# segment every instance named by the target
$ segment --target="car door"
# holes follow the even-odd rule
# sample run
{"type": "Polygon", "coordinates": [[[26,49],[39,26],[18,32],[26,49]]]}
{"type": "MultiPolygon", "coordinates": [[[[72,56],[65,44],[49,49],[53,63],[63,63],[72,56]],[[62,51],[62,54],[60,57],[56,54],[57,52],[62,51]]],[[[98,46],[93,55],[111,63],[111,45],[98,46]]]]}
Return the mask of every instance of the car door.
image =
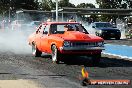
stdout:
{"type": "Polygon", "coordinates": [[[42,24],[41,24],[36,31],[35,38],[35,43],[38,49],[41,50],[41,44],[40,46],[41,41],[41,37],[43,33],[42,32],[42,24]]]}
{"type": "Polygon", "coordinates": [[[49,25],[45,24],[42,26],[43,31],[43,35],[41,37],[41,48],[42,52],[48,53],[50,46],[49,41],[48,43],[49,39],[49,27],[50,29],[49,25]]]}

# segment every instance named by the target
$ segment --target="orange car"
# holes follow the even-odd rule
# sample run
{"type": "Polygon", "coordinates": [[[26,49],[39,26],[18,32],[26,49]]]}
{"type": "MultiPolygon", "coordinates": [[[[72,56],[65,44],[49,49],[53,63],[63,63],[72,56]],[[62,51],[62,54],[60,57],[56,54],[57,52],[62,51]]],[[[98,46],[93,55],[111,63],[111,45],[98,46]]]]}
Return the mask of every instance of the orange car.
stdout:
{"type": "Polygon", "coordinates": [[[84,55],[88,56],[93,57],[92,60],[94,63],[98,63],[99,62],[101,57],[101,53],[104,48],[104,40],[100,37],[93,35],[89,34],[86,30],[80,23],[74,22],[47,22],[40,24],[41,25],[37,28],[36,32],[30,35],[28,41],[29,39],[29,45],[33,46],[32,47],[32,52],[35,57],[40,57],[42,53],[42,52],[49,53],[52,55],[52,61],[58,63],[64,57],[74,55],[84,55]]]}

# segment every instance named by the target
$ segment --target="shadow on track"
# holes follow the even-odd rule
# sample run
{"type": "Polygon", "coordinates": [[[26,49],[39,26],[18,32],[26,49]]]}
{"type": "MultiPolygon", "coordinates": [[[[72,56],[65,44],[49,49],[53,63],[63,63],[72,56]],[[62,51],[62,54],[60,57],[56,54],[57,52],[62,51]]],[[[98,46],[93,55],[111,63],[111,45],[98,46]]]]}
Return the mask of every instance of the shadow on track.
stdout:
{"type": "Polygon", "coordinates": [[[102,67],[132,67],[132,61],[128,60],[129,59],[124,59],[112,57],[102,57],[101,63],[97,66],[102,67]]]}
{"type": "MultiPolygon", "coordinates": [[[[90,58],[81,56],[80,57],[76,57],[78,56],[64,58],[59,64],[74,65],[82,65],[88,67],[100,67],[104,68],[109,67],[132,67],[132,61],[130,61],[127,59],[122,59],[115,57],[104,55],[103,55],[101,59],[101,62],[100,63],[95,65],[96,64],[92,64],[92,60],[91,62],[90,58]]],[[[43,62],[49,62],[50,61],[51,64],[51,59],[48,58],[52,58],[51,57],[50,55],[45,55],[41,57],[46,59],[43,59],[43,62]],[[46,60],[50,60],[48,61],[46,60]]]]}

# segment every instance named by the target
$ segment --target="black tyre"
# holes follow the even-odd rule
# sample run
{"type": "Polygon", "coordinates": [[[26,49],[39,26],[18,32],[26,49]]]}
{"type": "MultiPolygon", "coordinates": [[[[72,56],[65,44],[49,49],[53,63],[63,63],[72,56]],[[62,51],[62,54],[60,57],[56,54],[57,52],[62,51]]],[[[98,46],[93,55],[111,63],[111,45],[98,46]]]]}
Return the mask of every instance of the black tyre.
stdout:
{"type": "Polygon", "coordinates": [[[120,40],[120,37],[117,37],[114,39],[119,40],[120,40]]]}
{"type": "Polygon", "coordinates": [[[95,32],[95,35],[98,36],[99,36],[99,33],[95,32]]]}
{"type": "Polygon", "coordinates": [[[81,83],[82,86],[86,86],[91,84],[91,83],[90,79],[86,78],[84,78],[81,83]]]}
{"type": "Polygon", "coordinates": [[[101,54],[97,54],[95,55],[94,55],[92,59],[92,63],[95,64],[95,65],[100,63],[101,58],[101,54]]]}
{"type": "Polygon", "coordinates": [[[42,52],[38,50],[37,46],[34,44],[32,44],[32,52],[33,56],[37,57],[41,57],[42,52]]]}
{"type": "Polygon", "coordinates": [[[55,63],[59,64],[60,58],[60,54],[56,46],[54,44],[51,48],[52,52],[52,62],[55,63]]]}
{"type": "Polygon", "coordinates": [[[83,79],[81,83],[82,86],[87,86],[87,79],[83,79]]]}

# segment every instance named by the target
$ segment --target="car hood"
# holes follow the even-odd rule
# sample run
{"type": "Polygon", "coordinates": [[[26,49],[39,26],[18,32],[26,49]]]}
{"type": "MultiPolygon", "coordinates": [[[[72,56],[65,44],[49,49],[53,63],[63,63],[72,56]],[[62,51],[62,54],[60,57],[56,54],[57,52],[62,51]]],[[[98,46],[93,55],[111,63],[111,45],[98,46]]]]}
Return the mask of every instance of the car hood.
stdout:
{"type": "Polygon", "coordinates": [[[65,40],[72,40],[70,41],[74,40],[72,41],[77,40],[82,40],[80,41],[85,40],[90,40],[91,42],[91,39],[96,40],[104,40],[102,38],[94,35],[87,34],[77,31],[72,31],[68,32],[68,31],[63,34],[57,34],[53,35],[61,38],[65,40]]]}
{"type": "Polygon", "coordinates": [[[114,28],[97,28],[95,29],[102,30],[118,30],[120,29],[114,28]]]}

